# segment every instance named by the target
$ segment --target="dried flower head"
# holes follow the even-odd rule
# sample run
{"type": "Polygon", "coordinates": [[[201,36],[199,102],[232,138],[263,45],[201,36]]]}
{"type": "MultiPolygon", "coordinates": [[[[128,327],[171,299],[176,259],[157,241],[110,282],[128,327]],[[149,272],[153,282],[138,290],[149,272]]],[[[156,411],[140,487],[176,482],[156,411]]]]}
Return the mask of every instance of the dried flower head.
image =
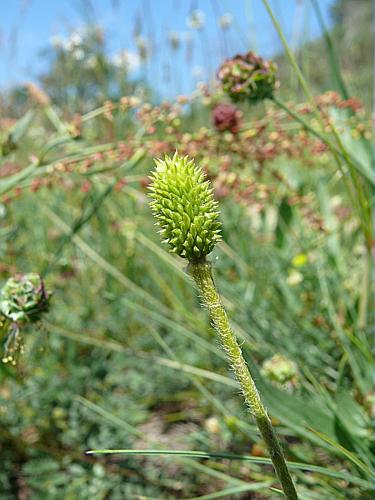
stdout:
{"type": "Polygon", "coordinates": [[[276,75],[277,67],[275,63],[263,59],[252,52],[242,55],[238,55],[225,61],[219,69],[217,74],[223,89],[231,98],[234,101],[248,100],[253,103],[272,97],[273,92],[277,85],[276,75]]]}
{"type": "Polygon", "coordinates": [[[33,83],[32,82],[28,82],[24,85],[31,99],[37,104],[41,106],[48,106],[50,103],[50,99],[46,93],[39,87],[33,83]]]}
{"type": "Polygon", "coordinates": [[[14,322],[21,323],[35,322],[40,319],[40,315],[48,309],[50,294],[45,289],[44,283],[41,277],[36,273],[30,273],[23,275],[17,275],[9,279],[1,290],[0,295],[0,313],[6,318],[14,322]]]}
{"type": "Polygon", "coordinates": [[[152,199],[151,207],[160,229],[161,235],[164,241],[169,244],[171,251],[190,261],[197,261],[201,260],[212,251],[215,245],[220,239],[220,231],[221,225],[218,219],[217,203],[214,199],[212,188],[209,181],[205,180],[205,176],[201,168],[195,165],[194,160],[186,156],[181,158],[176,151],[172,159],[166,155],[164,160],[159,159],[155,160],[156,168],[152,174],[152,181],[149,187],[150,195],[152,199]]]}
{"type": "Polygon", "coordinates": [[[42,278],[37,273],[30,273],[23,275],[16,275],[8,280],[0,292],[0,332],[5,334],[3,363],[7,363],[16,364],[16,359],[17,355],[23,352],[23,341],[21,333],[22,328],[25,324],[35,322],[40,320],[43,313],[48,310],[51,293],[46,291],[42,278]]]}
{"type": "Polygon", "coordinates": [[[239,126],[239,121],[241,113],[234,105],[227,103],[220,103],[215,106],[212,112],[212,117],[213,123],[215,127],[218,131],[230,131],[234,133],[238,132],[239,126]]]}

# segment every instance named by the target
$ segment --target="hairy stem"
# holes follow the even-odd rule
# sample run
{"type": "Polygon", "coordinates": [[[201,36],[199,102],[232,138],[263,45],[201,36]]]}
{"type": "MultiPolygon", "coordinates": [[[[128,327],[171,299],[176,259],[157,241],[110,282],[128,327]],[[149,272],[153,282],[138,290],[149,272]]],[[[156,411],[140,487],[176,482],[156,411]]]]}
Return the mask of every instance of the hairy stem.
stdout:
{"type": "Polygon", "coordinates": [[[187,270],[193,278],[199,290],[204,306],[208,309],[212,323],[218,334],[231,366],[239,383],[250,412],[255,420],[269,451],[274,468],[283,490],[286,498],[293,500],[298,498],[292,479],[289,473],[282,449],[259,395],[258,391],[244,359],[236,338],[230,326],[228,318],[213,280],[210,264],[205,261],[200,262],[191,262],[187,270]]]}

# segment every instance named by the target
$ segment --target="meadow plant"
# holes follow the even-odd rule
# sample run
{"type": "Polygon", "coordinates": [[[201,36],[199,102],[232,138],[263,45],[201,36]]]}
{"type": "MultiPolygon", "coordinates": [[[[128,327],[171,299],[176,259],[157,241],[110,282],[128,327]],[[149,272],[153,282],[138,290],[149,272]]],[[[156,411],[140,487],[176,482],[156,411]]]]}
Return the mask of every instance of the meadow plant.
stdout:
{"type": "Polygon", "coordinates": [[[45,287],[43,279],[36,273],[32,272],[24,275],[16,275],[8,279],[0,292],[0,331],[5,332],[4,355],[2,359],[4,363],[10,363],[15,364],[15,358],[18,353],[23,351],[23,344],[21,334],[21,330],[26,324],[38,322],[44,313],[48,310],[51,294],[45,287]]]}
{"type": "MultiPolygon", "coordinates": [[[[177,56],[194,65],[200,47],[208,77],[213,47],[203,11],[189,12],[189,32],[171,32],[165,40],[167,63],[158,74],[148,71],[163,51],[155,49],[150,17],[136,17],[133,34],[137,52],[124,50],[109,56],[105,32],[92,26],[55,39],[44,55],[46,73],[35,83],[0,93],[0,280],[13,276],[0,293],[0,341],[5,350],[0,368],[0,402],[1,498],[276,498],[279,494],[265,443],[295,498],[279,447],[264,408],[274,417],[301,498],[373,499],[374,480],[374,400],[372,341],[373,279],[373,150],[370,112],[372,67],[366,58],[371,51],[372,0],[333,2],[346,20],[326,29],[320,22],[323,37],[290,48],[268,0],[262,0],[284,47],[284,54],[276,54],[278,67],[253,53],[228,58],[219,70],[220,88],[200,82],[192,93],[164,103],[146,81],[152,75],[152,87],[177,92],[181,75],[172,70],[177,56]],[[172,157],[176,148],[180,156],[159,161],[153,184],[164,198],[153,205],[164,240],[188,265],[188,274],[154,242],[155,234],[146,196],[151,158],[172,157]],[[244,411],[236,380],[226,372],[225,353],[211,340],[214,333],[196,307],[194,279],[264,437],[264,442],[244,411]],[[59,290],[60,302],[47,321],[43,321],[51,298],[38,274],[14,276],[18,269],[40,269],[59,290]],[[49,353],[44,356],[31,335],[41,320],[48,333],[49,353]],[[203,173],[186,157],[193,158],[210,180],[226,237],[219,243],[221,231],[217,206],[203,173]],[[13,367],[23,349],[23,340],[34,345],[21,367],[13,367]],[[219,258],[214,267],[216,290],[208,257],[217,242],[219,258]],[[228,308],[240,349],[229,325],[222,303],[228,308]],[[97,453],[122,454],[104,461],[97,453]],[[216,460],[230,460],[229,468],[216,460]],[[250,365],[250,376],[240,350],[250,365]],[[262,398],[260,405],[253,378],[262,398]]],[[[238,26],[235,16],[221,14],[218,4],[216,18],[222,53],[229,55],[238,26]]],[[[311,0],[312,10],[319,10],[319,2],[311,0]]]]}
{"type": "Polygon", "coordinates": [[[237,133],[240,127],[240,118],[242,114],[234,105],[227,103],[220,103],[212,110],[212,119],[214,127],[220,132],[225,131],[229,131],[233,133],[237,133]]]}
{"type": "Polygon", "coordinates": [[[172,159],[166,155],[164,160],[156,160],[157,166],[152,175],[152,182],[149,188],[152,200],[151,207],[158,223],[163,241],[168,243],[172,252],[188,260],[188,272],[194,280],[199,292],[203,304],[209,313],[212,324],[219,336],[228,360],[240,386],[246,403],[268,448],[275,470],[287,499],[297,499],[297,494],[286,463],[282,449],[247,365],[235,335],[232,330],[218,291],[213,279],[211,264],[206,259],[220,239],[221,224],[218,219],[217,203],[214,199],[213,191],[201,168],[187,157],[180,157],[176,151],[172,159]]]}
{"type": "Polygon", "coordinates": [[[243,55],[237,55],[230,59],[226,59],[218,71],[218,77],[221,82],[224,91],[230,96],[233,101],[243,101],[247,100],[253,104],[267,98],[271,98],[275,89],[278,84],[276,77],[277,67],[275,63],[266,60],[252,52],[249,52],[243,55]]]}

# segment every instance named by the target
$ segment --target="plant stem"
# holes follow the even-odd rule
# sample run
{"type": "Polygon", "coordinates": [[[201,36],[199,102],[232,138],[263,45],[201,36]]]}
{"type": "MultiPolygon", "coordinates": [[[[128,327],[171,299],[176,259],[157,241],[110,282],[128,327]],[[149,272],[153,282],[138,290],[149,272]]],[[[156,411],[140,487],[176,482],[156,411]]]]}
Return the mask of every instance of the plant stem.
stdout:
{"type": "Polygon", "coordinates": [[[254,418],[261,434],[268,448],[275,471],[280,482],[286,498],[292,500],[298,499],[297,494],[284,457],[282,449],[260,397],[253,379],[243,357],[241,349],[230,326],[229,321],[213,279],[210,264],[204,260],[199,262],[189,262],[188,271],[193,278],[199,290],[204,306],[208,309],[212,323],[218,334],[231,366],[239,383],[250,412],[254,418]]]}
{"type": "Polygon", "coordinates": [[[371,251],[367,250],[364,259],[364,269],[363,274],[362,289],[359,301],[358,322],[358,327],[361,329],[365,329],[367,325],[367,319],[369,299],[371,283],[372,273],[372,269],[373,259],[371,251]]]}

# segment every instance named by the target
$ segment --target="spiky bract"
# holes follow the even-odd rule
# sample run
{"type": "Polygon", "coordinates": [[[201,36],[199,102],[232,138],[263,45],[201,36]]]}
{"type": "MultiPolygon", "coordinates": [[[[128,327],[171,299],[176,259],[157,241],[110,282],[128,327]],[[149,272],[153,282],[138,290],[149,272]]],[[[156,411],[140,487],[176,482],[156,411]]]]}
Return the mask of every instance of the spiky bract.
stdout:
{"type": "Polygon", "coordinates": [[[220,231],[221,225],[218,219],[217,203],[214,199],[212,188],[210,182],[206,180],[202,169],[193,162],[195,161],[187,156],[181,158],[176,152],[172,159],[166,155],[164,160],[155,159],[156,168],[152,174],[152,181],[149,187],[150,195],[152,199],[151,206],[153,213],[157,220],[163,241],[169,244],[171,251],[192,262],[201,260],[212,251],[215,245],[220,239],[220,231]]]}

